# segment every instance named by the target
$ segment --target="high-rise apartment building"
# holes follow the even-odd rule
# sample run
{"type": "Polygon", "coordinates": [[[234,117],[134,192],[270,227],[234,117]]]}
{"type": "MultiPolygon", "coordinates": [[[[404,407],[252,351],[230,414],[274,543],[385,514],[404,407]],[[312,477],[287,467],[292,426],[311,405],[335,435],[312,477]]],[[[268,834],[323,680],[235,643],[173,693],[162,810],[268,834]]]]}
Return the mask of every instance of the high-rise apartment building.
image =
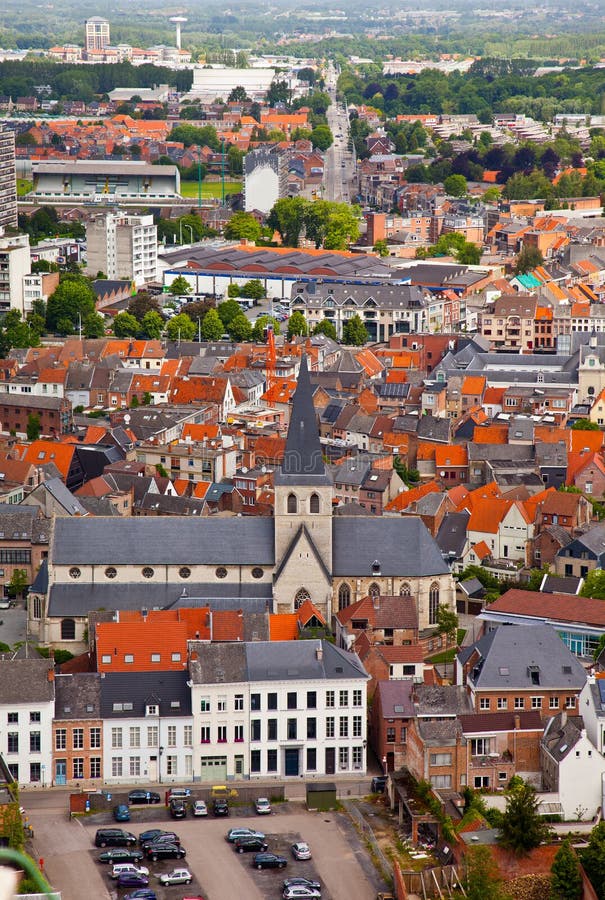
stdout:
{"type": "Polygon", "coordinates": [[[87,273],[93,275],[100,271],[106,274],[108,279],[132,279],[137,287],[157,279],[157,229],[152,215],[131,215],[120,213],[107,213],[93,219],[86,225],[87,241],[87,273]]]}
{"type": "Polygon", "coordinates": [[[17,198],[15,152],[15,143],[14,132],[5,126],[0,125],[0,228],[8,226],[17,227],[17,198]]]}
{"type": "Polygon", "coordinates": [[[31,273],[31,263],[29,238],[27,234],[4,236],[0,227],[0,315],[5,313],[11,309],[18,309],[23,315],[28,311],[25,307],[24,288],[24,278],[31,273]]]}
{"type": "Polygon", "coordinates": [[[85,21],[85,53],[102,50],[110,44],[110,24],[106,19],[99,17],[93,17],[85,21]]]}

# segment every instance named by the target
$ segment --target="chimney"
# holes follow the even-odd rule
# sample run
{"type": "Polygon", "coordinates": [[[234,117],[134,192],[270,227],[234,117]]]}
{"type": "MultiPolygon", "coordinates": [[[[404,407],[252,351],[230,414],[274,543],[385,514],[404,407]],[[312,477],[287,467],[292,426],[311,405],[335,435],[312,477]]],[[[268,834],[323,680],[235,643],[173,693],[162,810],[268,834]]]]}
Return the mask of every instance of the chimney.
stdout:
{"type": "Polygon", "coordinates": [[[565,727],[567,723],[567,713],[564,709],[561,714],[561,728],[565,727]]]}
{"type": "Polygon", "coordinates": [[[521,726],[520,721],[520,715],[515,713],[514,718],[514,730],[520,730],[521,726]]]}
{"type": "Polygon", "coordinates": [[[48,682],[51,683],[55,680],[55,674],[54,669],[49,669],[47,675],[48,682]]]}
{"type": "Polygon", "coordinates": [[[322,661],[323,657],[323,647],[320,643],[316,648],[315,652],[317,661],[322,661]]]}
{"type": "Polygon", "coordinates": [[[145,622],[147,620],[148,612],[149,611],[145,608],[142,608],[141,613],[142,618],[145,622]]]}

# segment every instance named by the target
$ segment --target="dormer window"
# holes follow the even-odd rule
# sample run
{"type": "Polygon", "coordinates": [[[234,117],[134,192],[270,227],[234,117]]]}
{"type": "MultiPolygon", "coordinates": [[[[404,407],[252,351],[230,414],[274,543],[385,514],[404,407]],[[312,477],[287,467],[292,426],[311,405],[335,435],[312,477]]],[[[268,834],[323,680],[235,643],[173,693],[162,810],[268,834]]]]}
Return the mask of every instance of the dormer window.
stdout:
{"type": "Polygon", "coordinates": [[[146,716],[157,716],[158,714],[158,706],[154,704],[150,704],[146,706],[146,713],[145,711],[146,716]]]}
{"type": "Polygon", "coordinates": [[[375,575],[380,575],[381,573],[381,565],[379,561],[375,560],[372,564],[372,574],[375,575]]]}

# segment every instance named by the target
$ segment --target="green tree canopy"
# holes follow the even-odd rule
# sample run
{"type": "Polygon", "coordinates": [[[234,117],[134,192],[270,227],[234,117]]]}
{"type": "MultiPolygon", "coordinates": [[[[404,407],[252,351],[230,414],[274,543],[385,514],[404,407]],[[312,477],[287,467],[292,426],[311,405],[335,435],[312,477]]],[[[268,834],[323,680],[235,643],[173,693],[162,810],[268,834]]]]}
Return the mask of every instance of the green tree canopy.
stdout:
{"type": "Polygon", "coordinates": [[[181,124],[173,128],[168,138],[169,141],[181,142],[187,147],[194,145],[201,147],[207,146],[216,151],[220,150],[220,144],[215,126],[209,125],[198,127],[187,124],[181,124]]]}
{"type": "Polygon", "coordinates": [[[591,832],[588,845],[585,849],[580,852],[580,860],[587,875],[600,900],[605,900],[605,821],[600,821],[591,832]]]}
{"type": "Polygon", "coordinates": [[[86,317],[83,324],[83,332],[85,337],[91,339],[97,339],[105,336],[105,322],[104,318],[101,314],[94,312],[86,317]]]}
{"type": "Polygon", "coordinates": [[[467,191],[467,180],[463,175],[457,174],[452,174],[445,178],[443,183],[445,192],[450,196],[457,197],[461,197],[465,195],[467,191]]]}
{"type": "Polygon", "coordinates": [[[337,340],[337,333],[335,325],[331,320],[325,318],[316,324],[313,330],[313,334],[322,334],[335,341],[337,340]]]}
{"type": "Polygon", "coordinates": [[[243,298],[252,299],[257,301],[265,297],[266,292],[262,281],[258,279],[252,279],[240,286],[240,296],[243,298]]]}
{"type": "Polygon", "coordinates": [[[191,341],[195,337],[196,331],[196,326],[188,315],[182,313],[175,316],[169,320],[166,326],[166,333],[169,340],[174,341],[191,341]]]}
{"type": "Polygon", "coordinates": [[[580,592],[581,596],[605,600],[605,571],[600,569],[593,569],[586,574],[583,585],[580,592]]]}
{"type": "Polygon", "coordinates": [[[169,292],[174,296],[180,296],[189,295],[192,289],[189,283],[185,277],[179,274],[172,282],[169,287],[169,292]]]}
{"type": "Polygon", "coordinates": [[[218,304],[217,311],[225,330],[228,329],[231,322],[234,318],[242,314],[242,311],[239,303],[235,300],[229,299],[218,304]]]}
{"type": "Polygon", "coordinates": [[[28,441],[35,441],[40,437],[41,431],[41,423],[40,416],[36,413],[33,412],[28,415],[26,427],[26,433],[28,441]]]}
{"type": "Polygon", "coordinates": [[[120,338],[135,337],[139,334],[140,328],[140,324],[136,318],[128,312],[125,311],[117,314],[113,322],[113,330],[116,337],[120,338]]]}
{"type": "Polygon", "coordinates": [[[88,280],[78,275],[69,275],[64,277],[48,300],[46,315],[46,324],[49,331],[56,331],[59,320],[66,320],[71,323],[70,334],[75,331],[79,323],[78,313],[83,323],[87,316],[95,312],[95,296],[88,280]]]}
{"type": "Polygon", "coordinates": [[[380,258],[388,257],[389,253],[387,241],[384,239],[378,239],[375,243],[373,247],[373,251],[378,254],[380,258]]]}
{"type": "Polygon", "coordinates": [[[297,310],[292,313],[288,320],[287,327],[287,337],[289,341],[295,336],[301,336],[306,337],[308,333],[308,326],[304,314],[300,311],[297,310]]]}
{"type": "Polygon", "coordinates": [[[127,311],[132,315],[141,323],[147,312],[152,311],[159,313],[160,309],[159,299],[145,291],[140,291],[130,299],[128,306],[127,311]]]}
{"type": "Polygon", "coordinates": [[[352,318],[346,321],[343,328],[343,342],[348,345],[361,346],[367,342],[369,338],[368,332],[359,315],[355,314],[352,318]]]}
{"type": "Polygon", "coordinates": [[[232,340],[239,342],[249,341],[252,337],[252,326],[250,322],[242,312],[239,312],[236,316],[231,319],[227,329],[232,340]]]}
{"type": "Polygon", "coordinates": [[[538,813],[538,802],[534,787],[526,781],[522,782],[506,792],[506,808],[502,818],[499,843],[519,857],[525,855],[548,839],[550,832],[550,827],[538,813]]]}
{"type": "Polygon", "coordinates": [[[531,271],[544,263],[544,259],[542,253],[537,247],[525,246],[516,257],[514,270],[517,275],[526,273],[531,271]]]}
{"type": "Polygon", "coordinates": [[[253,340],[257,342],[263,342],[266,338],[265,330],[268,326],[272,326],[275,335],[280,334],[280,324],[278,320],[268,315],[260,315],[253,326],[252,335],[253,340]]]}
{"type": "Polygon", "coordinates": [[[580,418],[574,422],[572,426],[572,430],[585,431],[599,431],[600,429],[598,423],[597,423],[585,418],[580,418]]]}
{"type": "Polygon", "coordinates": [[[565,840],[555,856],[551,869],[550,900],[580,900],[583,896],[583,883],[578,858],[569,840],[565,840]]]}
{"type": "Polygon", "coordinates": [[[321,150],[323,152],[327,151],[333,143],[333,136],[331,130],[327,124],[318,124],[312,129],[310,138],[314,148],[321,150]]]}
{"type": "Polygon", "coordinates": [[[164,326],[164,321],[161,315],[156,310],[150,309],[143,317],[141,323],[141,330],[144,336],[151,340],[158,340],[161,336],[164,326]]]}
{"type": "Polygon", "coordinates": [[[279,232],[282,241],[286,246],[297,247],[304,225],[305,209],[306,203],[301,197],[283,198],[276,201],[269,214],[267,220],[269,227],[279,232]]]}
{"type": "Polygon", "coordinates": [[[257,219],[250,213],[241,211],[235,212],[224,228],[224,235],[227,240],[239,240],[243,239],[253,241],[257,241],[260,239],[262,232],[261,226],[257,219]]]}
{"type": "Polygon", "coordinates": [[[211,308],[204,317],[201,324],[201,332],[202,340],[207,341],[219,341],[225,331],[225,328],[217,310],[211,308]]]}
{"type": "Polygon", "coordinates": [[[501,878],[496,861],[489,847],[481,845],[477,846],[471,846],[465,856],[466,868],[466,900],[504,900],[501,884],[501,878]]]}

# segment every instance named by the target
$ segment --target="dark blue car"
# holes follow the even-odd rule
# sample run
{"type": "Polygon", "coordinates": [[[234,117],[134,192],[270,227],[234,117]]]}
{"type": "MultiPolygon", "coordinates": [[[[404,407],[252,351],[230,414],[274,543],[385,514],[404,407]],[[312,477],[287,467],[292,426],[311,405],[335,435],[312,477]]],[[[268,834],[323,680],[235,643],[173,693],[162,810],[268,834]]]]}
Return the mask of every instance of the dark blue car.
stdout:
{"type": "Polygon", "coordinates": [[[118,887],[147,887],[149,884],[149,878],[146,876],[137,872],[123,872],[118,876],[117,883],[118,887]]]}
{"type": "Polygon", "coordinates": [[[124,896],[123,900],[157,900],[157,896],[154,890],[150,888],[140,888],[133,891],[124,896]]]}
{"type": "Polygon", "coordinates": [[[120,804],[115,806],[113,812],[114,820],[117,822],[125,822],[130,821],[130,811],[128,805],[124,804],[120,804]]]}

